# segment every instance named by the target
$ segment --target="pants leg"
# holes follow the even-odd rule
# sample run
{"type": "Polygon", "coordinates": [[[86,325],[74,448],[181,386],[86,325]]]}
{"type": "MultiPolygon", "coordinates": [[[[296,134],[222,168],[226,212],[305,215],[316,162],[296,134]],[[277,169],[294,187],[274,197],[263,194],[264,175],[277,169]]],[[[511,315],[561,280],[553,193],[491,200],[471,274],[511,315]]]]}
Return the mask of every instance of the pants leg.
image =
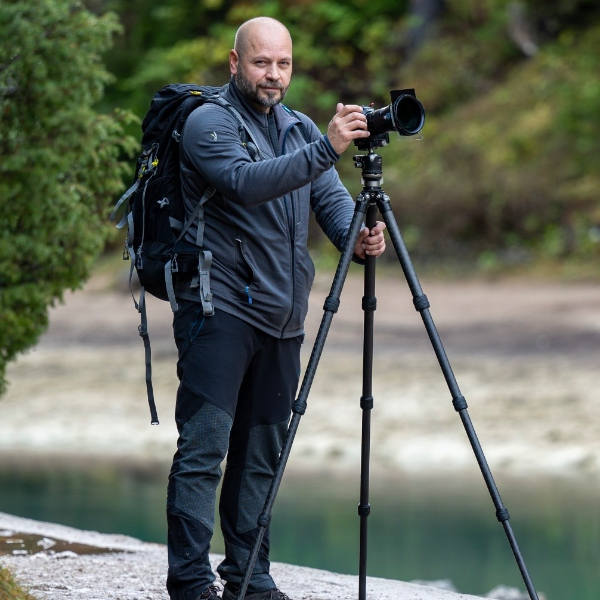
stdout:
{"type": "MultiPolygon", "coordinates": [[[[240,391],[235,416],[230,435],[229,448],[219,507],[222,530],[225,542],[226,554],[225,560],[217,567],[220,577],[235,587],[241,584],[247,561],[256,536],[258,518],[262,511],[274,474],[287,429],[292,404],[295,398],[300,372],[300,358],[301,338],[280,340],[264,335],[262,344],[254,356],[245,375],[240,391]]],[[[269,539],[267,530],[249,584],[249,594],[274,588],[275,584],[269,574],[269,539]]]]}
{"type": "Polygon", "coordinates": [[[201,306],[193,302],[182,302],[174,318],[174,333],[179,355],[177,368],[180,381],[176,405],[176,421],[179,434],[177,448],[169,477],[167,500],[168,546],[169,569],[167,580],[167,589],[172,600],[194,600],[215,578],[209,563],[210,542],[214,528],[215,500],[216,491],[221,475],[221,463],[226,455],[239,390],[256,345],[254,329],[240,320],[220,312],[209,318],[203,318],[201,306]]]}

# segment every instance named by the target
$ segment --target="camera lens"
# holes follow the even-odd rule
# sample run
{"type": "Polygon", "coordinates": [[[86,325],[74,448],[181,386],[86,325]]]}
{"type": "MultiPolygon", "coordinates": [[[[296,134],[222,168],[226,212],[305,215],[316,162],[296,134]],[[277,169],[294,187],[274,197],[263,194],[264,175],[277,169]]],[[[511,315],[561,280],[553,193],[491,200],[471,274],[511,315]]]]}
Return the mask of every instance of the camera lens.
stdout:
{"type": "Polygon", "coordinates": [[[425,117],[423,106],[413,95],[403,94],[394,100],[391,106],[391,112],[393,124],[393,128],[401,135],[408,136],[414,135],[420,131],[423,126],[425,117]]]}
{"type": "Polygon", "coordinates": [[[398,95],[389,106],[376,110],[369,107],[363,107],[363,112],[366,116],[368,130],[371,136],[378,136],[396,130],[401,136],[410,136],[414,135],[420,131],[424,124],[425,118],[425,112],[423,106],[415,96],[407,93],[398,95]]]}

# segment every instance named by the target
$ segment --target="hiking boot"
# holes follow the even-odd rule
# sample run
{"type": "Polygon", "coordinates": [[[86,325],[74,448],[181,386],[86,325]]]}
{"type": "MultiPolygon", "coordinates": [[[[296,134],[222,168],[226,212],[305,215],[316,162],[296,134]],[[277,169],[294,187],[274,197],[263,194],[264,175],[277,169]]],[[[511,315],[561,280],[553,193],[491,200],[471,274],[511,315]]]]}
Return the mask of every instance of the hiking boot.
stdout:
{"type": "MultiPolygon", "coordinates": [[[[246,593],[244,600],[291,600],[287,595],[276,588],[264,591],[253,593],[246,593]]],[[[237,600],[239,590],[236,589],[229,585],[225,585],[222,597],[223,600],[237,600]]]]}
{"type": "Polygon", "coordinates": [[[219,595],[220,590],[216,585],[211,585],[203,591],[195,600],[221,600],[221,597],[219,595]]]}

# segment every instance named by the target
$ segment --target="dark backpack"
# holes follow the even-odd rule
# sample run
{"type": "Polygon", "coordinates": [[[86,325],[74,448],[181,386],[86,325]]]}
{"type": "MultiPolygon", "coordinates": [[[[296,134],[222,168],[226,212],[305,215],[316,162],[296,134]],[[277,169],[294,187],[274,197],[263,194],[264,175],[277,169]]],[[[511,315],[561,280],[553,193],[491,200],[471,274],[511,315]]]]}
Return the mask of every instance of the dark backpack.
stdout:
{"type": "Polygon", "coordinates": [[[134,183],[117,202],[110,218],[113,222],[117,213],[124,205],[124,213],[116,228],[128,227],[123,258],[131,261],[130,282],[135,268],[141,287],[139,302],[134,298],[135,307],[141,315],[140,334],[144,341],[146,356],[146,381],[152,424],[158,424],[151,379],[151,352],[147,326],[145,291],[156,297],[170,302],[173,312],[178,309],[174,291],[174,280],[183,273],[191,282],[191,289],[197,291],[205,316],[211,316],[214,312],[210,282],[211,253],[202,248],[204,227],[203,206],[215,193],[215,188],[207,184],[202,197],[191,214],[186,216],[181,187],[179,153],[179,143],[187,117],[198,107],[207,102],[217,103],[238,118],[242,143],[247,147],[254,160],[260,155],[260,150],[237,110],[219,94],[223,88],[182,84],[171,84],[158,91],[154,96],[149,110],[142,123],[142,152],[137,161],[134,183]],[[195,221],[198,225],[196,244],[184,241],[185,234],[195,221]]]}

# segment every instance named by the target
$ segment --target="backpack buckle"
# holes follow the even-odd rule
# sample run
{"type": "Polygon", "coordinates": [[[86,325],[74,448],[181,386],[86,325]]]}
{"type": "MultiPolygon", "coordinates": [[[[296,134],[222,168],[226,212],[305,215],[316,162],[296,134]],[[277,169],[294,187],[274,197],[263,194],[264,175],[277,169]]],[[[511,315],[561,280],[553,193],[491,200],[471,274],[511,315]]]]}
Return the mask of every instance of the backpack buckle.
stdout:
{"type": "Polygon", "coordinates": [[[209,251],[201,251],[199,255],[199,266],[198,270],[200,291],[199,292],[204,314],[206,316],[210,316],[214,315],[214,306],[212,302],[213,296],[210,286],[210,270],[212,263],[212,253],[209,251]]]}

